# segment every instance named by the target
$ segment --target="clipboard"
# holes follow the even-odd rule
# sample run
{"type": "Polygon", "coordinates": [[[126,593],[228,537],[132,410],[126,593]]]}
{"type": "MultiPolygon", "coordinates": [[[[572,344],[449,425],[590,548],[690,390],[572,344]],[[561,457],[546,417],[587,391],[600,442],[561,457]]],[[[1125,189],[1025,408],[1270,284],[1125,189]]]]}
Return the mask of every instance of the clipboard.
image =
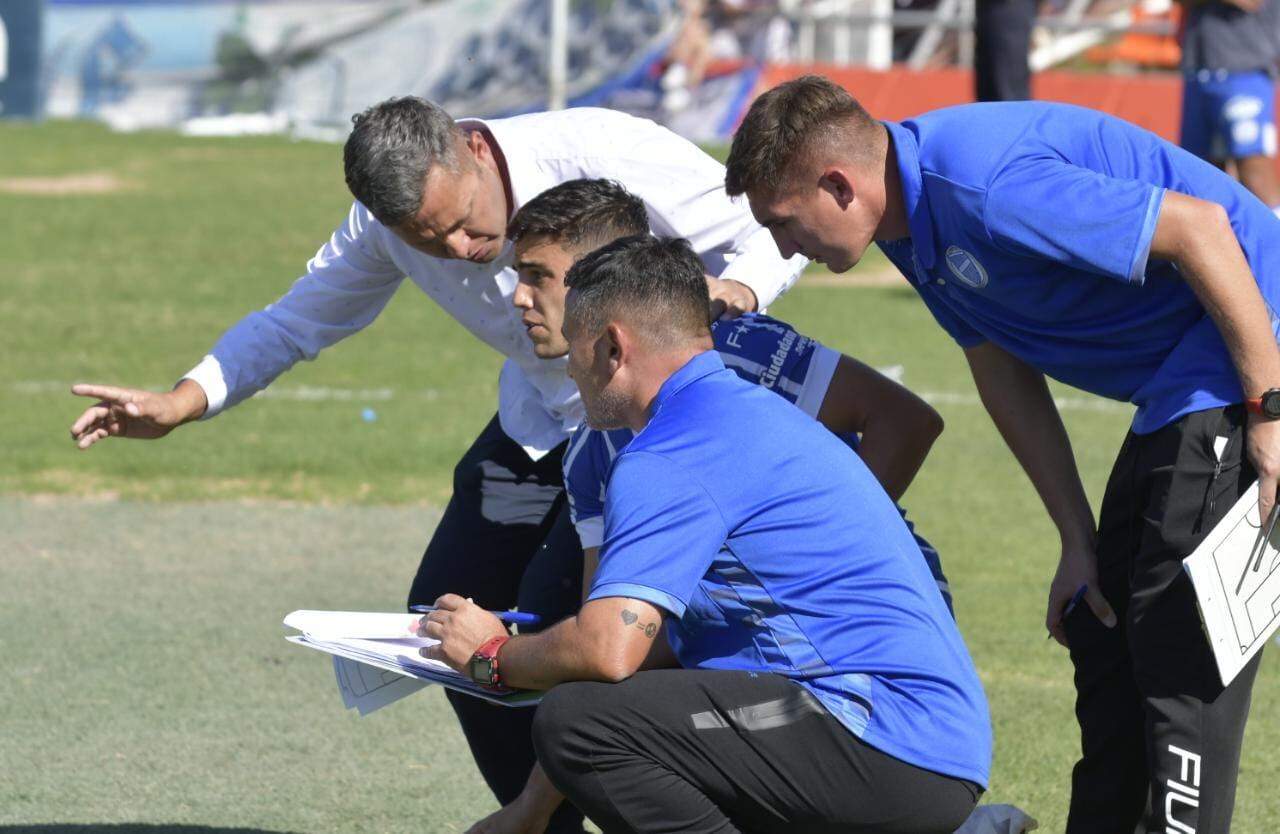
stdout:
{"type": "Polygon", "coordinates": [[[1204,630],[1210,644],[1223,686],[1228,685],[1280,627],[1280,528],[1259,518],[1257,507],[1258,487],[1256,482],[1240,498],[1193,552],[1183,560],[1183,567],[1192,582],[1204,630]]]}

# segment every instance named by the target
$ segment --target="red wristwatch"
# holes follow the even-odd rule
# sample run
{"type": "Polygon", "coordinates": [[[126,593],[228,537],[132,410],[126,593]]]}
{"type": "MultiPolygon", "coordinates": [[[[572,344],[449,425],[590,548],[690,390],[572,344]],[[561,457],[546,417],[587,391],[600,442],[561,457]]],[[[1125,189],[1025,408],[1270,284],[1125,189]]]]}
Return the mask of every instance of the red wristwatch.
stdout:
{"type": "Polygon", "coordinates": [[[502,646],[510,639],[511,635],[500,635],[492,638],[484,643],[475,651],[468,664],[468,673],[472,680],[483,686],[494,689],[503,689],[499,672],[498,653],[502,646]]]}
{"type": "Polygon", "coordinates": [[[1261,397],[1245,399],[1246,411],[1270,420],[1280,419],[1280,388],[1272,388],[1262,393],[1261,397]]]}

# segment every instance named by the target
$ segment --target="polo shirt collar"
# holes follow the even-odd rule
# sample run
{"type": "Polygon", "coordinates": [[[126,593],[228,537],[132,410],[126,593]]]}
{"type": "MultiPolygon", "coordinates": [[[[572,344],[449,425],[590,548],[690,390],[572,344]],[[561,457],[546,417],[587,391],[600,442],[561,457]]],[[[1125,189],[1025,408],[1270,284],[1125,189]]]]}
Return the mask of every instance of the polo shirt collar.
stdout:
{"type": "Polygon", "coordinates": [[[918,260],[925,269],[931,268],[935,261],[935,253],[932,228],[929,216],[927,200],[924,190],[917,137],[912,131],[900,124],[887,121],[883,123],[887,128],[894,147],[913,249],[918,260]]]}
{"type": "Polygon", "coordinates": [[[716,372],[725,370],[725,366],[718,352],[713,349],[695,355],[663,383],[653,401],[650,411],[651,420],[669,399],[691,384],[716,372]]]}

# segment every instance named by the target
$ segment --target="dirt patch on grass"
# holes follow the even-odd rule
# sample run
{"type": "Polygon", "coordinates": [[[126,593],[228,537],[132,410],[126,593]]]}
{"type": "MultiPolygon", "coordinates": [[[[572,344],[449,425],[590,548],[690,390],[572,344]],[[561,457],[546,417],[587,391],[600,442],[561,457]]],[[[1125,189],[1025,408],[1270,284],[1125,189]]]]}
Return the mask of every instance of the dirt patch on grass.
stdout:
{"type": "Polygon", "coordinates": [[[87,172],[83,173],[44,177],[20,177],[0,178],[0,192],[13,194],[36,195],[68,195],[109,194],[118,192],[128,187],[128,183],[110,172],[87,172]]]}

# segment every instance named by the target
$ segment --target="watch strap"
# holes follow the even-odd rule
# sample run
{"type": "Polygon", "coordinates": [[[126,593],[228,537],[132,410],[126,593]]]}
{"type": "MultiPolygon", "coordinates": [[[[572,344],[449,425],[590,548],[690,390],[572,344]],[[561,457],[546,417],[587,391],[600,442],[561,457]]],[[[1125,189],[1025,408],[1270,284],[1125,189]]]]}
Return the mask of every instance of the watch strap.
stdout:
{"type": "Polygon", "coordinates": [[[1245,399],[1244,402],[1247,412],[1269,420],[1280,419],[1280,388],[1271,388],[1264,392],[1258,397],[1245,399]]]}
{"type": "Polygon", "coordinates": [[[503,688],[499,669],[498,654],[502,646],[510,639],[512,635],[499,635],[488,640],[479,646],[473,654],[469,668],[473,681],[483,686],[496,689],[503,688]],[[481,679],[477,673],[477,662],[487,662],[489,673],[486,679],[481,679]]]}

